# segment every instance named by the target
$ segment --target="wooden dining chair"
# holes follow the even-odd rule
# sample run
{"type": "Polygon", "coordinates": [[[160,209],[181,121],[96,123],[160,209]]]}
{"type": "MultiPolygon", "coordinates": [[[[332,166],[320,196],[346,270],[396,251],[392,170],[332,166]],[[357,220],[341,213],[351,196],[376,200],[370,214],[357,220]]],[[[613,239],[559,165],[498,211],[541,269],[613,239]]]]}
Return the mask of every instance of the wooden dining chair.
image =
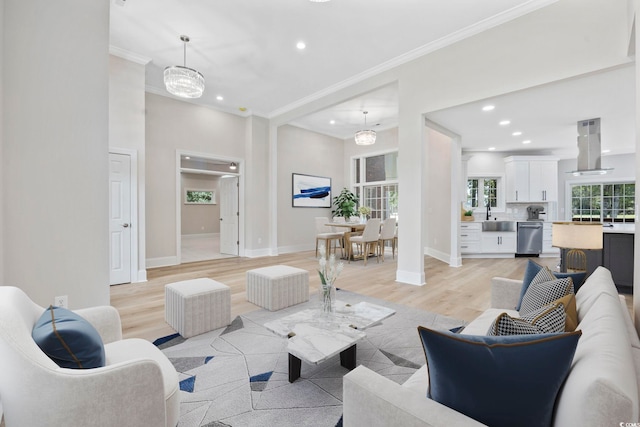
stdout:
{"type": "Polygon", "coordinates": [[[350,241],[348,258],[350,263],[353,252],[353,244],[357,244],[361,247],[364,259],[364,265],[366,266],[368,256],[371,252],[372,249],[376,251],[377,259],[379,263],[379,245],[380,219],[375,218],[368,220],[362,234],[363,235],[351,237],[350,241]]]}

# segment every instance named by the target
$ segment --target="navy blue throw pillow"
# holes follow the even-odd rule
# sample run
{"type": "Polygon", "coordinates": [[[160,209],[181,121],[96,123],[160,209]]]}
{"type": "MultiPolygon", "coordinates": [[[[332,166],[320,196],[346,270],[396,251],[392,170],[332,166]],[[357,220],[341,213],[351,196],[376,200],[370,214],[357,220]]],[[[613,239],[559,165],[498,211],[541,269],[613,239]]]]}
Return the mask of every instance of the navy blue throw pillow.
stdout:
{"type": "Polygon", "coordinates": [[[64,368],[85,369],[105,366],[105,354],[103,342],[97,330],[85,319],[73,312],[64,308],[50,306],[37,321],[32,332],[32,337],[41,350],[59,366],[64,368]]]}
{"type": "Polygon", "coordinates": [[[552,420],[554,405],[559,391],[570,369],[581,331],[564,333],[500,336],[479,336],[455,334],[418,327],[427,360],[430,386],[427,397],[491,427],[511,427],[550,426],[552,420]]]}
{"type": "MultiPolygon", "coordinates": [[[[538,273],[544,267],[528,259],[528,262],[523,279],[523,282],[520,295],[517,306],[514,308],[520,312],[522,300],[532,280],[538,273]]],[[[577,292],[579,288],[585,280],[586,272],[568,273],[552,272],[557,279],[562,278],[571,277],[573,282],[574,292],[577,292]]]]}

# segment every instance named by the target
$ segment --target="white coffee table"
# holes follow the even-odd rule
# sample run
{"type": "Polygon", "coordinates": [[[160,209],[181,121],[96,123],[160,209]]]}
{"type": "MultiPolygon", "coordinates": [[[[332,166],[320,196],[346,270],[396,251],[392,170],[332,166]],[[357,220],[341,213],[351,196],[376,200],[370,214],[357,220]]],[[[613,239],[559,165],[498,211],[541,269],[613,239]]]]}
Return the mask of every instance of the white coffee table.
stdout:
{"type": "Polygon", "coordinates": [[[394,310],[374,304],[363,302],[352,305],[336,300],[336,311],[331,315],[322,314],[319,309],[311,309],[303,310],[265,324],[266,328],[283,337],[288,337],[289,369],[289,381],[293,382],[300,377],[302,360],[311,364],[317,365],[340,353],[341,366],[351,370],[355,368],[356,360],[356,342],[366,336],[365,329],[379,323],[394,314],[394,310]]]}

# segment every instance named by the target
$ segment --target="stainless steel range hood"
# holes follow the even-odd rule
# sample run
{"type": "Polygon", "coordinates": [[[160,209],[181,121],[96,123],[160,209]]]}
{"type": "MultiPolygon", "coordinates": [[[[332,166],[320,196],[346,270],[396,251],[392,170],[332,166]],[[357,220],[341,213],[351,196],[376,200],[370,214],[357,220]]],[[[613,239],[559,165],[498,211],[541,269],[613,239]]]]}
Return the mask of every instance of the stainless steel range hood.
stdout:
{"type": "Polygon", "coordinates": [[[574,176],[587,175],[600,175],[605,174],[613,168],[601,168],[601,145],[600,118],[594,119],[585,120],[577,122],[578,135],[577,140],[579,152],[577,162],[577,170],[568,172],[574,176]]]}

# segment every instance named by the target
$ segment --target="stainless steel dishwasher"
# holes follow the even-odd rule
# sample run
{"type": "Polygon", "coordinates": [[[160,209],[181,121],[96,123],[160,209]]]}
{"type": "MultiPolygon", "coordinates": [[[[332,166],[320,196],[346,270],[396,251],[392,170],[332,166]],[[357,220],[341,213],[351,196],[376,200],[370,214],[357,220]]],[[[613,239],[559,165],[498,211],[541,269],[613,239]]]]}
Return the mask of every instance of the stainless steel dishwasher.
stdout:
{"type": "Polygon", "coordinates": [[[516,255],[538,255],[542,252],[543,230],[543,223],[540,221],[529,221],[525,222],[517,222],[517,250],[516,255]]]}

